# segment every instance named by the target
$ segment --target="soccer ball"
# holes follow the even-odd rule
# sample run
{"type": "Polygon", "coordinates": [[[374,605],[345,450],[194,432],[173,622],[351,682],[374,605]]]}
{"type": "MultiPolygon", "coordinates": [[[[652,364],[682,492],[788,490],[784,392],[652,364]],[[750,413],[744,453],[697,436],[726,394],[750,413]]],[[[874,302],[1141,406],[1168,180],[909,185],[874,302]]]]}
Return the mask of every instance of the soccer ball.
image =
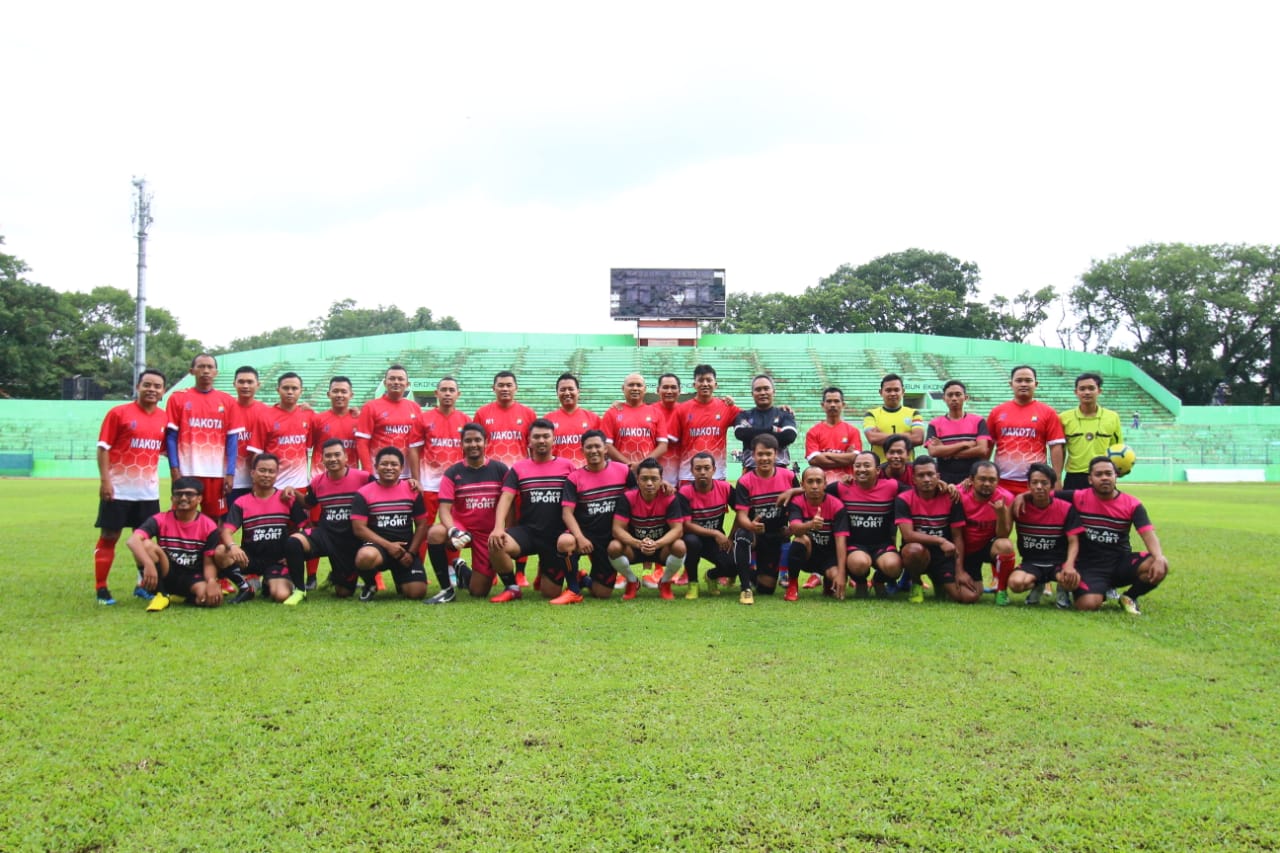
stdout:
{"type": "Polygon", "coordinates": [[[1123,476],[1130,473],[1136,461],[1136,454],[1128,444],[1113,444],[1107,450],[1106,457],[1114,463],[1118,476],[1123,476]]]}

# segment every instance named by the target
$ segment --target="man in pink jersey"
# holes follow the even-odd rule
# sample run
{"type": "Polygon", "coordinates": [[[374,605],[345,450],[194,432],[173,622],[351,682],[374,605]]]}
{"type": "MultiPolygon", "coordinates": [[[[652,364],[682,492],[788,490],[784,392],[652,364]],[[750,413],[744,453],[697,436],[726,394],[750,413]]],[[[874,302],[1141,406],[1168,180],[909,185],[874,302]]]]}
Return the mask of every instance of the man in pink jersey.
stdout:
{"type": "Polygon", "coordinates": [[[800,486],[792,470],[776,467],[777,439],[769,434],[762,434],[753,439],[753,452],[755,464],[751,470],[745,471],[735,487],[734,502],[737,529],[734,535],[735,562],[741,568],[754,562],[756,568],[748,572],[749,585],[740,595],[740,603],[748,605],[755,603],[753,590],[772,596],[780,575],[783,546],[789,543],[788,521],[783,494],[800,486]]]}
{"type": "Polygon", "coordinates": [[[809,465],[823,469],[828,484],[853,474],[852,466],[854,458],[863,447],[860,429],[843,419],[845,403],[842,389],[833,386],[824,389],[822,396],[822,406],[826,419],[816,424],[807,431],[805,443],[805,457],[809,465]]]}
{"type": "MultiPolygon", "coordinates": [[[[592,429],[583,434],[581,447],[587,464],[569,473],[561,497],[562,517],[565,528],[557,543],[557,551],[566,559],[566,570],[570,576],[578,572],[579,558],[586,556],[590,562],[590,589],[593,596],[602,599],[609,598],[614,590],[617,573],[610,563],[607,553],[617,503],[628,489],[637,487],[636,481],[628,465],[607,458],[605,437],[602,431],[592,429]]],[[[573,604],[582,601],[581,594],[569,590],[552,600],[551,604],[573,604]]]]}
{"type": "Polygon", "coordinates": [[[957,485],[965,480],[974,461],[990,457],[991,441],[985,419],[975,414],[965,412],[964,407],[968,398],[966,386],[959,380],[950,378],[943,386],[943,398],[948,408],[947,413],[931,419],[927,427],[925,445],[926,451],[938,460],[939,474],[945,482],[957,485]]]}
{"type": "Polygon", "coordinates": [[[427,583],[425,568],[417,555],[421,542],[428,534],[424,502],[420,493],[412,489],[403,476],[404,456],[397,447],[382,447],[374,458],[377,480],[361,488],[354,497],[351,511],[352,533],[363,543],[355,556],[356,568],[365,584],[360,594],[360,601],[372,601],[376,594],[375,574],[390,568],[396,589],[405,599],[420,600],[426,597],[427,583]]]}
{"type": "Polygon", "coordinates": [[[255,398],[260,386],[259,372],[252,365],[242,365],[236,369],[233,383],[236,393],[237,415],[239,426],[235,471],[231,489],[225,497],[228,509],[237,497],[252,491],[251,458],[262,449],[252,450],[251,446],[265,429],[264,423],[269,406],[255,398]]]}
{"type": "Polygon", "coordinates": [[[714,595],[720,595],[720,582],[738,576],[743,583],[742,589],[750,588],[745,578],[739,572],[732,555],[733,545],[723,529],[725,516],[730,510],[733,488],[727,481],[714,479],[715,463],[713,456],[705,451],[697,453],[691,461],[693,481],[680,487],[679,494],[689,517],[685,522],[683,539],[686,549],[685,567],[689,581],[685,599],[698,598],[699,562],[704,558],[714,566],[706,575],[707,590],[714,595]]]}
{"type": "Polygon", "coordinates": [[[983,564],[992,563],[996,589],[996,605],[1003,606],[1008,604],[1008,581],[1015,564],[1014,546],[1011,540],[1013,495],[998,486],[999,472],[996,464],[984,459],[973,463],[968,476],[969,486],[958,489],[966,523],[964,528],[965,550],[963,567],[968,575],[981,586],[983,577],[983,564]]]}
{"type": "Polygon", "coordinates": [[[362,543],[352,532],[351,515],[355,497],[359,490],[374,481],[374,475],[348,464],[348,451],[341,438],[326,439],[319,452],[325,470],[311,479],[304,501],[314,510],[312,524],[306,529],[293,534],[285,544],[285,556],[291,578],[302,577],[305,565],[307,573],[314,575],[314,561],[326,556],[330,564],[330,573],[327,583],[331,583],[338,598],[350,598],[356,591],[358,578],[355,557],[362,543]]]}
{"type": "Polygon", "coordinates": [[[223,596],[213,558],[218,542],[216,521],[199,510],[204,484],[196,477],[178,477],[171,481],[172,510],[152,516],[135,529],[126,543],[141,571],[141,586],[153,595],[147,607],[147,612],[157,612],[169,607],[170,596],[181,596],[192,605],[215,608],[223,603],[223,596]]]}
{"type": "MultiPolygon", "coordinates": [[[[474,420],[484,426],[488,435],[488,456],[512,468],[518,460],[529,458],[529,446],[532,424],[537,418],[533,409],[517,402],[518,384],[515,374],[508,369],[495,374],[493,385],[494,401],[478,409],[474,420]]],[[[524,588],[529,586],[524,569],[527,559],[523,556],[516,564],[516,579],[519,586],[524,588]]]]}
{"type": "Polygon", "coordinates": [[[888,582],[896,585],[903,574],[902,563],[896,544],[895,506],[898,495],[910,487],[895,479],[880,477],[877,456],[870,449],[854,453],[852,482],[839,481],[827,485],[827,493],[841,499],[845,510],[849,532],[845,565],[845,577],[853,580],[856,598],[868,597],[868,581],[874,568],[874,577],[871,581],[879,598],[889,595],[888,582]]]}
{"type": "Polygon", "coordinates": [[[623,404],[610,409],[603,418],[602,430],[607,437],[609,458],[629,466],[634,474],[639,463],[647,458],[662,459],[668,452],[669,418],[659,406],[645,402],[647,386],[642,374],[632,373],[625,378],[622,386],[623,404]]]}
{"type": "Polygon", "coordinates": [[[784,599],[797,602],[799,593],[798,573],[805,571],[822,578],[824,594],[844,601],[846,582],[845,569],[848,535],[847,515],[841,500],[825,491],[826,483],[825,472],[820,468],[811,466],[803,472],[801,479],[802,493],[792,498],[787,508],[790,535],[792,539],[789,564],[790,575],[784,599]]]}
{"type": "Polygon", "coordinates": [[[225,495],[231,489],[235,466],[240,426],[235,399],[213,386],[218,371],[216,358],[206,353],[200,353],[193,359],[190,372],[195,378],[195,387],[172,393],[166,407],[168,417],[166,441],[171,478],[196,477],[202,482],[201,510],[216,521],[226,512],[225,495]]]}
{"type": "Polygon", "coordinates": [[[1047,453],[1053,468],[1060,478],[1065,462],[1065,437],[1058,414],[1053,408],[1034,399],[1038,381],[1035,369],[1028,365],[1019,365],[1011,371],[1010,383],[1014,398],[993,408],[987,419],[987,427],[995,446],[994,460],[1000,469],[1000,486],[1016,495],[1024,493],[1027,488],[1027,473],[1031,463],[1045,461],[1047,453]]]}
{"type": "MultiPolygon", "coordinates": [[[[1012,592],[1032,592],[1050,582],[1056,582],[1060,591],[1069,594],[1078,589],[1080,578],[1076,565],[1079,552],[1079,537],[1084,531],[1075,507],[1067,501],[1055,496],[1053,490],[1058,476],[1046,463],[1032,463],[1028,475],[1028,493],[1015,517],[1021,562],[1010,575],[1008,587],[1012,592]]],[[[1026,604],[1038,604],[1029,594],[1026,604]]]]}
{"type": "Polygon", "coordinates": [[[560,407],[543,416],[555,425],[554,455],[569,461],[580,468],[587,463],[582,446],[583,434],[591,430],[601,430],[601,419],[597,414],[579,406],[580,389],[577,377],[567,372],[557,377],[556,392],[560,407]]]}
{"type": "Polygon", "coordinates": [[[245,573],[261,577],[263,595],[284,605],[297,606],[305,597],[300,578],[291,578],[285,558],[285,547],[290,530],[306,519],[306,512],[301,499],[284,496],[276,486],[280,461],[273,453],[259,453],[252,462],[253,487],[250,493],[237,498],[230,507],[226,518],[220,527],[220,544],[215,555],[215,565],[235,581],[239,590],[230,603],[241,603],[253,598],[254,591],[245,578],[245,573]],[[236,544],[232,534],[242,529],[241,544],[236,544]]]}
{"type": "Polygon", "coordinates": [[[727,438],[742,411],[728,398],[716,399],[717,381],[715,369],[707,364],[699,364],[694,369],[695,396],[677,406],[677,441],[681,458],[680,479],[682,483],[692,481],[691,460],[697,452],[708,451],[716,461],[716,479],[725,479],[727,474],[727,438]]]}
{"type": "Polygon", "coordinates": [[[357,452],[361,468],[372,472],[377,452],[385,447],[394,447],[400,451],[405,462],[401,472],[403,478],[412,478],[419,470],[418,425],[422,416],[421,408],[409,396],[410,383],[406,369],[402,365],[392,364],[384,374],[384,395],[363,405],[360,413],[355,433],[357,452]]]}
{"type": "Polygon", "coordinates": [[[913,488],[901,493],[895,502],[895,520],[902,537],[901,556],[904,568],[912,580],[909,602],[923,603],[923,588],[919,579],[927,574],[932,583],[935,597],[945,596],[956,603],[972,604],[980,600],[983,588],[964,571],[964,527],[966,523],[962,507],[941,487],[935,460],[929,456],[918,456],[913,461],[913,488]]]}
{"type": "Polygon", "coordinates": [[[664,575],[659,584],[660,598],[673,600],[672,582],[677,571],[682,567],[686,553],[683,541],[683,523],[686,517],[679,495],[664,492],[660,462],[651,458],[642,461],[636,468],[637,488],[629,490],[617,502],[612,523],[612,537],[606,549],[613,569],[629,578],[623,600],[634,598],[638,588],[630,571],[630,564],[638,560],[664,563],[664,575]]]}
{"type": "MultiPolygon", "coordinates": [[[[99,507],[95,525],[100,532],[93,554],[96,596],[99,605],[113,605],[117,603],[106,586],[118,541],[124,527],[134,529],[159,512],[159,460],[164,448],[168,419],[166,412],[158,406],[165,390],[166,379],[160,371],[148,368],[139,375],[136,387],[137,400],[112,408],[105,417],[101,426],[97,448],[97,463],[99,474],[99,507]]],[[[149,600],[150,595],[140,584],[135,587],[135,596],[149,600]]]]}

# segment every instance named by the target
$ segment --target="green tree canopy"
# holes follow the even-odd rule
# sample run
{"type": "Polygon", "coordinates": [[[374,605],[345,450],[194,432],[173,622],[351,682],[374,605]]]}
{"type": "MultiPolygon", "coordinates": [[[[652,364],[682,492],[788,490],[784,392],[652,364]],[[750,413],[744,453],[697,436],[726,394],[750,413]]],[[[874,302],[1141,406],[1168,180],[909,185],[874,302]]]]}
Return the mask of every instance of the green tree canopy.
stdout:
{"type": "Polygon", "coordinates": [[[437,320],[429,308],[419,307],[409,316],[400,307],[379,305],[375,308],[360,308],[352,298],[332,303],[327,314],[311,321],[305,329],[281,327],[271,331],[232,340],[227,346],[218,348],[218,352],[235,352],[287,344],[426,330],[461,330],[458,322],[449,315],[437,320]]]}

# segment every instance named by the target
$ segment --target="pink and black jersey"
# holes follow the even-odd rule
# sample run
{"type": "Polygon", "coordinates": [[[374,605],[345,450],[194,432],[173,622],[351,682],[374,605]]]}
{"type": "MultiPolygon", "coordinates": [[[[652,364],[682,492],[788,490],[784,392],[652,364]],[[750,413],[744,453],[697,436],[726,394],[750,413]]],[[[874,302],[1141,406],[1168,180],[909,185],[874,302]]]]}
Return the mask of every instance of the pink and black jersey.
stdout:
{"type": "Polygon", "coordinates": [[[502,462],[511,469],[517,462],[528,458],[528,442],[533,422],[537,417],[533,409],[518,402],[504,408],[495,401],[478,408],[474,420],[484,426],[488,435],[487,456],[502,462]]]}
{"type": "Polygon", "coordinates": [[[221,477],[234,472],[234,461],[227,458],[228,437],[241,429],[236,400],[224,392],[214,389],[204,393],[195,388],[172,392],[166,407],[168,421],[167,428],[177,434],[178,467],[183,475],[210,478],[221,477]]]}
{"type": "Polygon", "coordinates": [[[632,535],[638,539],[658,540],[667,534],[671,526],[686,520],[681,500],[675,494],[667,495],[658,493],[652,501],[646,501],[638,489],[633,489],[626,492],[623,498],[618,501],[614,517],[625,522],[632,535]]]}
{"type": "MultiPolygon", "coordinates": [[[[915,532],[950,539],[952,529],[964,527],[966,523],[963,508],[945,493],[940,492],[932,498],[926,499],[915,490],[911,489],[900,494],[895,503],[895,523],[900,526],[910,523],[915,532]]],[[[931,551],[938,551],[938,546],[929,545],[931,551]]]]}
{"type": "Polygon", "coordinates": [[[895,507],[897,496],[908,488],[895,480],[881,478],[876,481],[871,489],[864,489],[856,483],[834,483],[828,485],[827,492],[840,500],[845,510],[850,535],[849,544],[874,552],[893,544],[896,538],[895,507]]]}
{"type": "Polygon", "coordinates": [[[997,487],[991,500],[982,500],[970,489],[960,489],[961,502],[966,522],[964,533],[965,549],[966,555],[988,550],[996,537],[997,527],[996,511],[991,503],[996,500],[1002,500],[1008,508],[1013,504],[1014,496],[1005,489],[997,487]]]}
{"type": "Polygon", "coordinates": [[[346,455],[347,466],[354,468],[359,467],[359,458],[356,448],[355,434],[358,416],[349,410],[340,415],[330,410],[312,415],[310,441],[312,458],[311,475],[315,476],[324,473],[323,458],[323,444],[330,439],[341,439],[346,455]]]}
{"type": "Polygon", "coordinates": [[[455,410],[447,415],[436,408],[424,411],[418,427],[418,442],[422,444],[420,467],[420,487],[427,492],[439,492],[443,475],[451,466],[463,462],[461,442],[461,428],[471,421],[463,412],[455,410]]]}
{"type": "Polygon", "coordinates": [[[1084,530],[1080,543],[1079,565],[1110,564],[1116,557],[1131,554],[1130,529],[1136,529],[1140,534],[1154,528],[1142,503],[1128,493],[1116,492],[1111,500],[1101,500],[1092,489],[1057,491],[1055,496],[1071,502],[1077,511],[1084,530]]]}
{"type": "Polygon", "coordinates": [[[279,458],[279,472],[276,482],[277,487],[305,488],[309,481],[309,476],[307,455],[311,440],[312,412],[298,408],[288,411],[276,406],[270,406],[265,412],[264,431],[261,437],[262,443],[254,448],[275,455],[279,458]]]}
{"type": "Polygon", "coordinates": [[[566,460],[554,457],[544,462],[527,459],[518,460],[507,473],[503,486],[503,492],[519,495],[518,524],[546,532],[562,531],[564,527],[561,515],[561,498],[565,481],[575,467],[566,460]]]}
{"type": "Polygon", "coordinates": [[[426,523],[428,519],[422,494],[411,489],[407,483],[402,480],[389,487],[378,481],[372,482],[360,489],[353,498],[351,519],[364,521],[371,531],[391,542],[409,543],[415,534],[414,521],[419,524],[426,523]]]}
{"type": "MultiPolygon", "coordinates": [[[[975,414],[969,413],[956,420],[945,414],[934,418],[927,424],[926,441],[936,438],[945,446],[989,437],[986,420],[975,414]]],[[[937,465],[939,476],[947,483],[958,484],[967,478],[974,459],[960,459],[949,457],[937,457],[937,465]]]]}
{"type": "Polygon", "coordinates": [[[353,467],[348,467],[346,474],[335,479],[326,472],[311,479],[305,501],[309,507],[321,506],[319,525],[332,534],[345,540],[354,539],[351,527],[351,516],[356,492],[375,481],[372,473],[353,467]]]}
{"type": "Polygon", "coordinates": [[[461,461],[447,468],[440,482],[439,495],[441,505],[450,504],[453,526],[473,534],[473,539],[487,536],[495,526],[497,505],[509,468],[497,460],[486,459],[480,467],[474,468],[461,461]]]}
{"type": "Polygon", "coordinates": [[[1027,483],[1029,466],[1034,462],[1046,462],[1048,446],[1066,443],[1058,413],[1051,407],[1036,400],[1024,406],[1012,400],[994,407],[987,419],[987,427],[995,444],[994,461],[998,465],[1000,480],[1020,484],[1027,483]]]}
{"type": "MultiPolygon", "coordinates": [[[[407,449],[417,443],[416,432],[423,412],[417,403],[407,397],[393,402],[384,395],[365,404],[361,409],[355,432],[360,463],[366,470],[374,470],[377,452],[387,446],[398,448],[408,458],[407,449]]],[[[409,471],[407,463],[402,473],[402,478],[412,477],[416,472],[409,471]]]]}
{"type": "MultiPolygon", "coordinates": [[[[863,449],[861,434],[857,427],[847,421],[841,421],[833,425],[823,421],[810,428],[806,435],[805,444],[805,459],[810,462],[816,455],[830,453],[852,453],[863,449]]],[[[832,469],[824,469],[826,480],[829,484],[853,473],[851,466],[832,469]]]]}
{"type": "Polygon", "coordinates": [[[153,516],[145,521],[136,530],[142,537],[154,539],[169,559],[170,570],[184,576],[203,575],[203,557],[212,556],[219,543],[217,523],[207,515],[200,513],[190,522],[179,521],[171,510],[153,516]]]}
{"type": "Polygon", "coordinates": [[[697,490],[694,483],[686,483],[679,488],[679,495],[683,501],[691,522],[710,530],[723,530],[724,516],[730,509],[733,488],[727,481],[713,480],[709,491],[704,493],[697,490]]]}
{"type": "Polygon", "coordinates": [[[803,494],[794,497],[788,506],[788,521],[806,523],[814,519],[820,511],[824,522],[817,530],[806,531],[815,550],[829,550],[834,547],[836,538],[844,538],[849,535],[848,521],[843,502],[838,498],[830,494],[824,494],[822,501],[816,506],[810,503],[803,494]]]}
{"type": "Polygon", "coordinates": [[[111,409],[104,419],[100,430],[98,447],[107,451],[108,464],[107,473],[116,500],[127,501],[159,500],[159,458],[163,451],[168,421],[168,414],[158,407],[149,414],[134,401],[111,409]]]}
{"type": "Polygon", "coordinates": [[[765,526],[764,536],[775,538],[786,538],[787,513],[777,500],[784,492],[799,485],[795,475],[790,469],[776,468],[769,477],[761,476],[757,470],[746,471],[739,480],[734,491],[734,510],[747,511],[750,519],[762,522],[765,526]]]}
{"type": "Polygon", "coordinates": [[[269,407],[260,401],[252,400],[246,406],[237,399],[236,403],[239,426],[233,488],[237,489],[252,488],[249,461],[252,456],[262,451],[262,445],[265,440],[266,420],[269,407]]]}
{"type": "Polygon", "coordinates": [[[602,425],[600,417],[593,412],[580,408],[570,414],[561,409],[557,409],[543,416],[554,424],[553,451],[555,456],[566,459],[578,467],[585,465],[586,460],[582,450],[582,434],[589,430],[600,430],[602,425]]]}
{"type": "Polygon", "coordinates": [[[1027,564],[1057,566],[1067,558],[1067,536],[1080,535],[1084,530],[1075,507],[1069,502],[1053,496],[1046,508],[1037,507],[1028,498],[1015,520],[1018,539],[1018,549],[1023,562],[1027,564]]]}
{"type": "Polygon", "coordinates": [[[291,528],[295,528],[308,516],[300,501],[285,501],[280,492],[276,490],[270,497],[260,498],[251,493],[239,497],[231,506],[222,527],[233,532],[243,528],[241,547],[254,562],[278,563],[284,561],[284,544],[291,528]]]}
{"type": "Polygon", "coordinates": [[[909,463],[899,472],[895,474],[889,467],[887,462],[880,465],[878,471],[878,475],[880,479],[890,480],[908,487],[914,486],[914,467],[909,463]]]}
{"type": "Polygon", "coordinates": [[[669,440],[669,421],[661,407],[655,404],[643,404],[639,406],[626,405],[610,409],[602,419],[602,428],[609,443],[613,445],[630,466],[653,455],[658,443],[669,440]]]}
{"type": "Polygon", "coordinates": [[[573,510],[575,518],[584,535],[593,542],[608,541],[611,537],[612,523],[618,502],[629,488],[635,488],[635,480],[628,466],[616,461],[608,460],[603,471],[592,471],[586,468],[579,468],[568,475],[562,491],[562,506],[573,510]]]}
{"type": "Polygon", "coordinates": [[[714,398],[705,404],[695,397],[678,405],[676,409],[676,431],[680,457],[680,480],[692,480],[691,465],[693,455],[704,451],[710,453],[715,461],[715,479],[725,479],[727,475],[727,436],[742,411],[736,406],[729,405],[719,398],[714,398]]]}

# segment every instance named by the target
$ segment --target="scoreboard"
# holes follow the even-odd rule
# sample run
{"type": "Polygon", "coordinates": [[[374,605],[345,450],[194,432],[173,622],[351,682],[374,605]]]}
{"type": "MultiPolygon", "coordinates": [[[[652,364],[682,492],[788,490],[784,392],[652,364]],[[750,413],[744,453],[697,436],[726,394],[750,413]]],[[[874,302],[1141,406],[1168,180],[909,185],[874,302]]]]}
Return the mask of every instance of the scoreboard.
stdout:
{"type": "Polygon", "coordinates": [[[648,269],[615,268],[611,270],[610,317],[615,320],[670,319],[724,319],[726,315],[725,292],[725,271],[721,269],[648,269]]]}

